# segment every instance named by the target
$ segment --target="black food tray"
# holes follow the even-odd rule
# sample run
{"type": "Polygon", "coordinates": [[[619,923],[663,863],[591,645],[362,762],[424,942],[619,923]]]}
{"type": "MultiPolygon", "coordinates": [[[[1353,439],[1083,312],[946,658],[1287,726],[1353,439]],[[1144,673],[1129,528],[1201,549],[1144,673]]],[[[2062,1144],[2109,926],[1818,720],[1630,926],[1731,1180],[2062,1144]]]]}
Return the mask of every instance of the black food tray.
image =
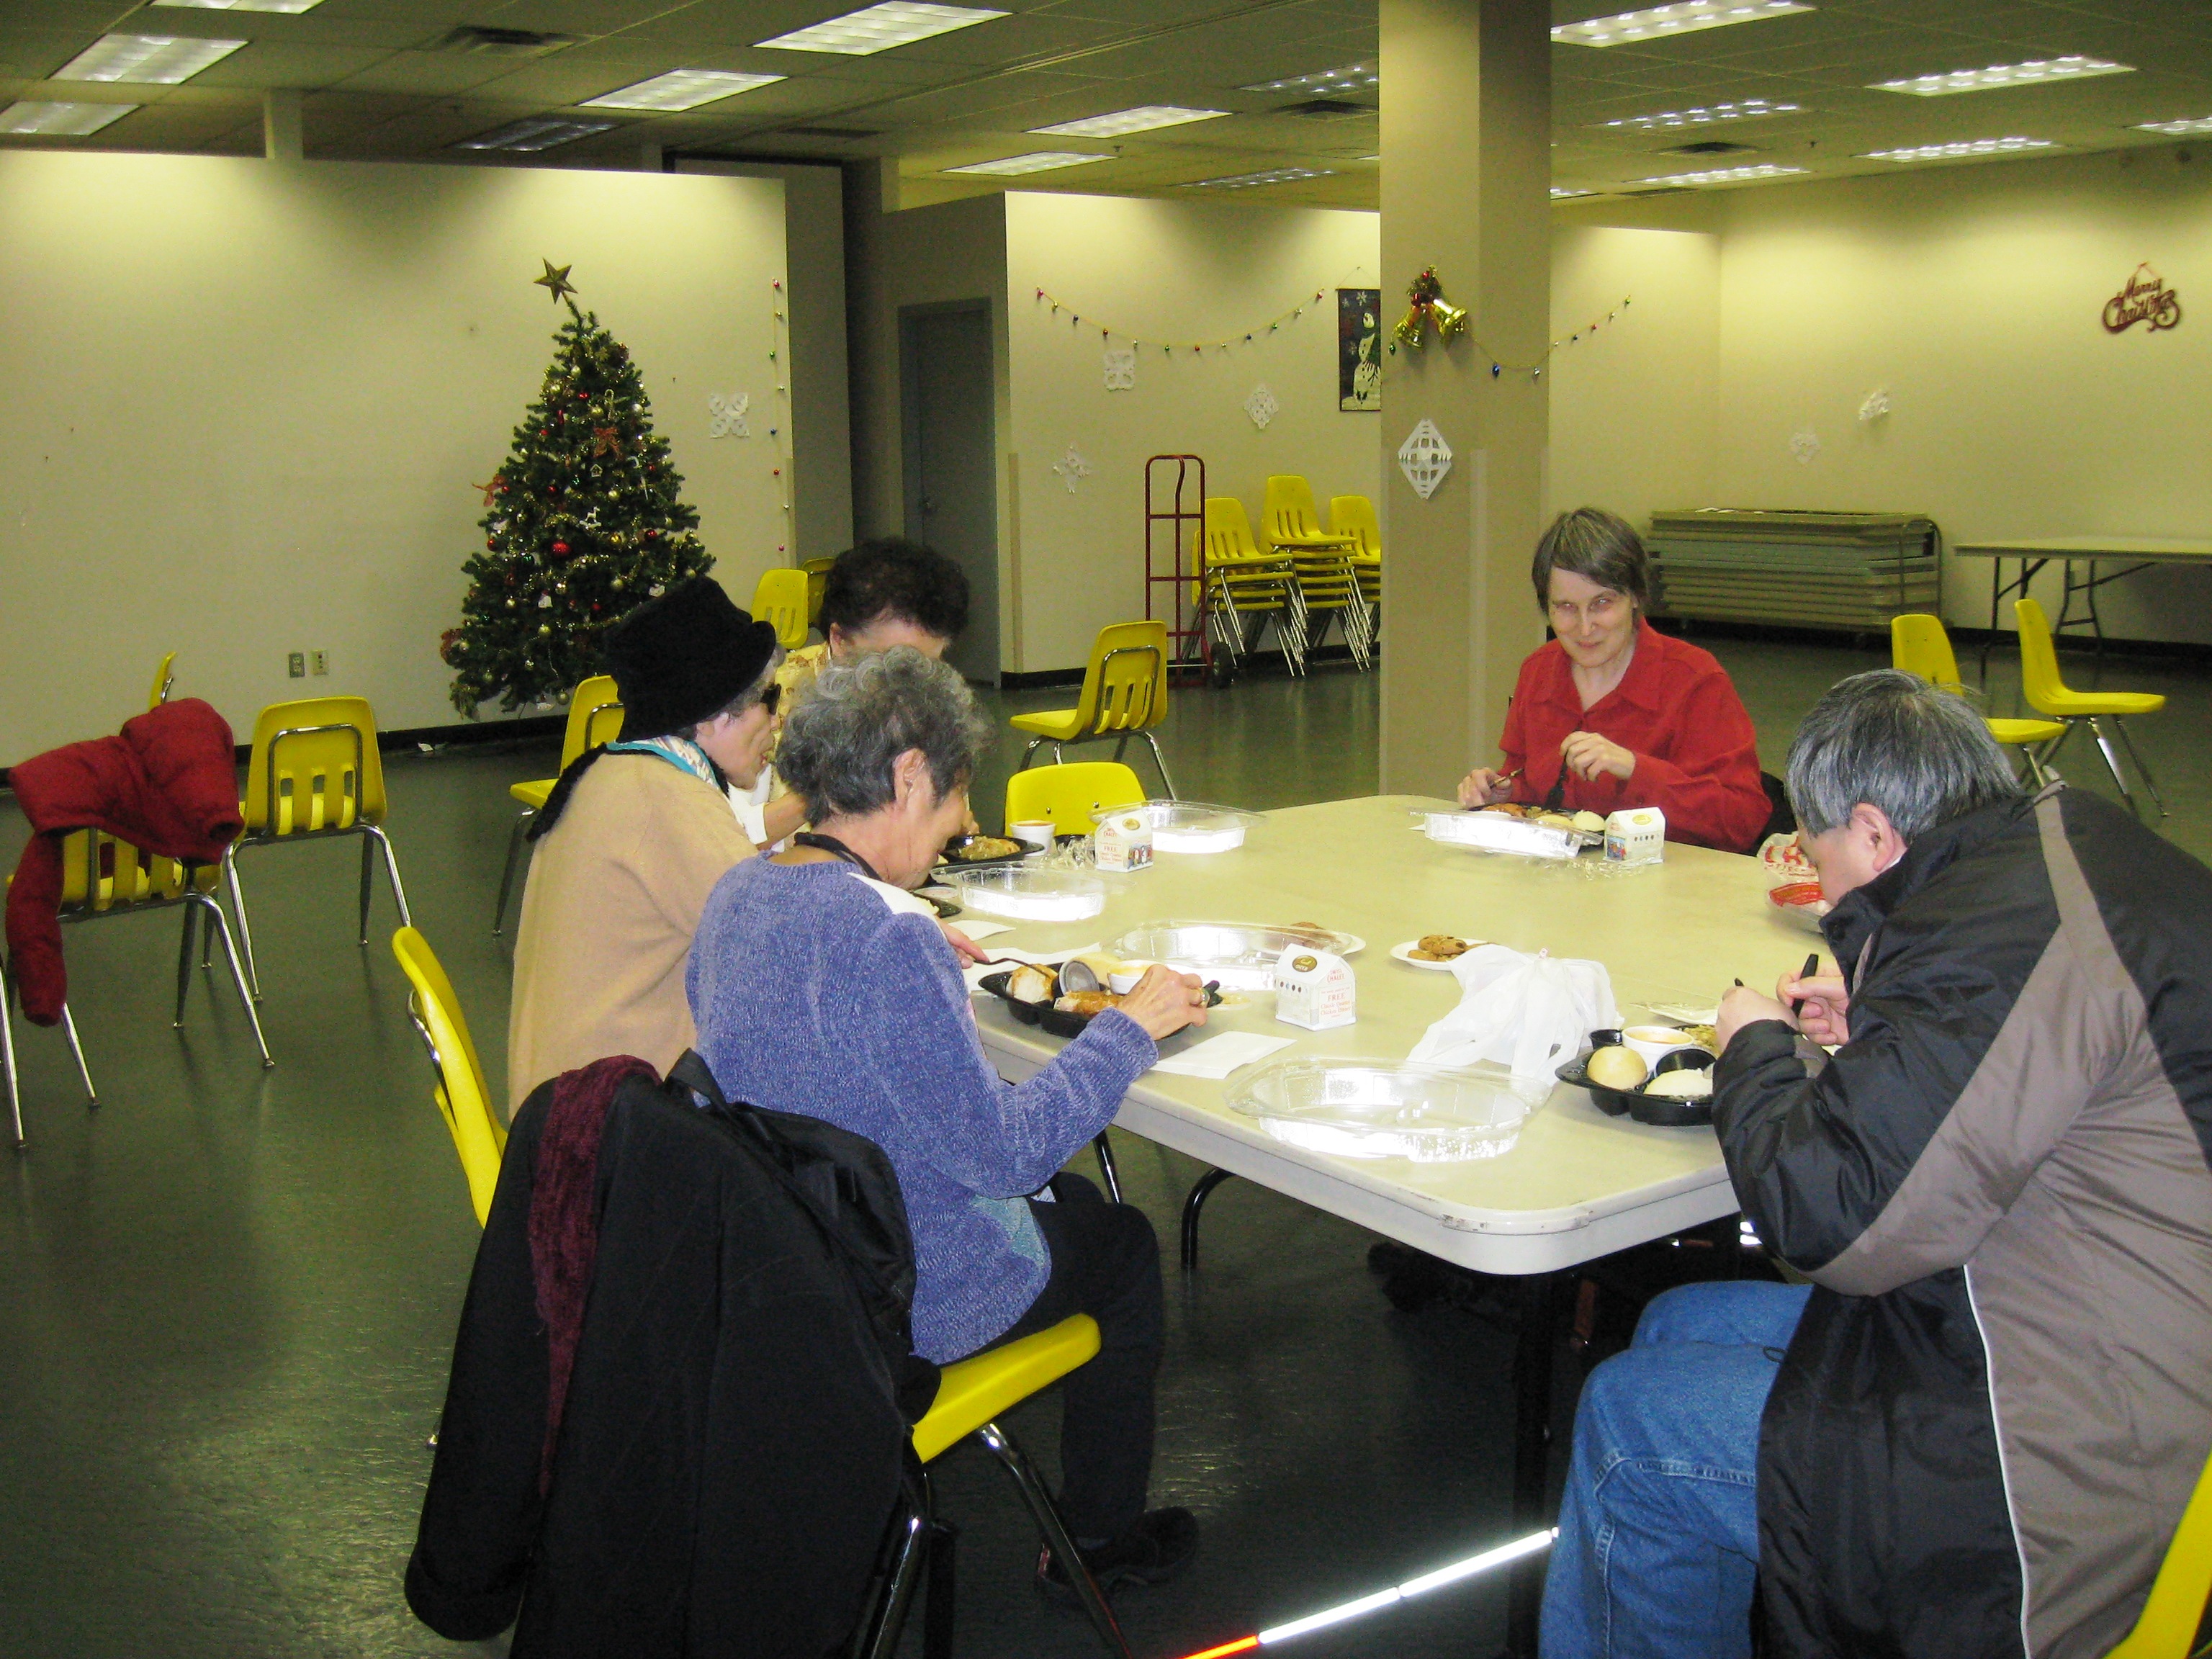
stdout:
{"type": "MultiPolygon", "coordinates": [[[[1709,1127],[1712,1121],[1711,1099],[1692,1101],[1646,1094],[1641,1090],[1625,1091],[1595,1084],[1587,1075],[1586,1064],[1590,1055],[1586,1052],[1556,1073],[1559,1080],[1588,1091],[1601,1110],[1612,1116],[1628,1115],[1638,1121],[1662,1127],[1709,1127]]],[[[1662,1056],[1653,1069],[1653,1076],[1683,1069],[1711,1069],[1716,1061],[1710,1053],[1695,1049],[1674,1051],[1662,1056]]]]}
{"type": "Polygon", "coordinates": [[[1007,992],[1012,971],[985,975],[979,982],[981,988],[1005,1002],[1018,1022],[1036,1026],[1051,1035],[1070,1038],[1080,1036],[1095,1015],[1085,1015],[1059,1009],[1049,1003],[1035,1003],[1012,997],[1007,992]]]}

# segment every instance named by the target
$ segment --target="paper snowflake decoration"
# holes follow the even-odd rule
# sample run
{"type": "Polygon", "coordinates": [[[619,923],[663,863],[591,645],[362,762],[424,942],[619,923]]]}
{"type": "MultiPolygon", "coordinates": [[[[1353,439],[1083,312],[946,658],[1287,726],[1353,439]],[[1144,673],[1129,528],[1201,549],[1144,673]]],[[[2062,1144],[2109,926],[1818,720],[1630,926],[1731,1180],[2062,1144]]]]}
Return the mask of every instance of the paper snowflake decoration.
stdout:
{"type": "Polygon", "coordinates": [[[1105,389],[1110,392],[1133,390],[1136,380],[1136,352],[1134,348],[1108,348],[1103,353],[1103,382],[1105,389]]]}
{"type": "Polygon", "coordinates": [[[1279,410],[1280,405],[1275,395],[1264,382],[1255,386],[1243,401],[1243,407],[1257,428],[1264,429],[1279,410]]]}
{"type": "Polygon", "coordinates": [[[1801,429],[1791,436],[1788,445],[1790,453],[1801,465],[1809,465],[1820,452],[1821,443],[1817,434],[1809,429],[1801,429]]]}
{"type": "Polygon", "coordinates": [[[713,393],[708,399],[710,418],[708,429],[710,438],[719,439],[729,436],[745,438],[750,436],[747,421],[750,396],[744,393],[713,393]]]}
{"type": "Polygon", "coordinates": [[[1413,489],[1425,501],[1430,498],[1451,469],[1453,453],[1431,419],[1423,418],[1397,450],[1400,469],[1413,489]]]}
{"type": "Polygon", "coordinates": [[[1079,479],[1091,475],[1094,470],[1071,443],[1061,460],[1054,464],[1052,470],[1062,477],[1067,492],[1071,495],[1077,493],[1079,479]]]}

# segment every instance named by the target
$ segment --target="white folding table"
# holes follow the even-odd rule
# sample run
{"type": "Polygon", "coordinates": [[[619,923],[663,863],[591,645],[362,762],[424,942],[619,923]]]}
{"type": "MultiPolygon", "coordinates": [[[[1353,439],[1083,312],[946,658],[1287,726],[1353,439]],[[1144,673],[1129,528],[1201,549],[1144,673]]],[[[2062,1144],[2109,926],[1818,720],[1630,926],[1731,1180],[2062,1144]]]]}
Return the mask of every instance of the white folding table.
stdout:
{"type": "MultiPolygon", "coordinates": [[[[1593,870],[1594,855],[1560,866],[1432,843],[1417,831],[1422,811],[1453,810],[1450,803],[1402,795],[1340,801],[1273,811],[1237,850],[1208,855],[1161,854],[1152,869],[1104,878],[1110,889],[1104,915],[1079,923],[1021,923],[1000,943],[1044,953],[1115,939],[1142,923],[1170,918],[1263,923],[1310,922],[1359,937],[1357,1024],[1318,1033],[1275,1022],[1270,994],[1215,1012],[1207,1027],[1168,1039],[1170,1055],[1225,1028],[1296,1037],[1296,1046],[1270,1058],[1336,1054],[1400,1059],[1459,998],[1456,979],[1393,961],[1390,945],[1437,932],[1604,963],[1626,1019],[1638,1018],[1644,1001],[1714,1003],[1734,979],[1768,988],[1819,943],[1774,912],[1761,868],[1751,858],[1669,844],[1663,864],[1632,872],[1593,870]]],[[[1287,1146],[1225,1103],[1233,1084],[1149,1073],[1124,1097],[1116,1126],[1477,1272],[1520,1277],[1523,1316],[1516,1349],[1516,1522],[1541,1524],[1558,1273],[1578,1264],[1735,1213],[1737,1206],[1711,1130],[1655,1127],[1601,1114],[1584,1091],[1559,1084],[1508,1153],[1450,1165],[1346,1158],[1287,1146]]],[[[984,1045],[1004,1075],[1018,1081],[1049,1062],[1065,1042],[1017,1021],[995,998],[974,1000],[984,1045]]],[[[1508,1651],[1532,1654],[1540,1561],[1516,1578],[1508,1651]]]]}

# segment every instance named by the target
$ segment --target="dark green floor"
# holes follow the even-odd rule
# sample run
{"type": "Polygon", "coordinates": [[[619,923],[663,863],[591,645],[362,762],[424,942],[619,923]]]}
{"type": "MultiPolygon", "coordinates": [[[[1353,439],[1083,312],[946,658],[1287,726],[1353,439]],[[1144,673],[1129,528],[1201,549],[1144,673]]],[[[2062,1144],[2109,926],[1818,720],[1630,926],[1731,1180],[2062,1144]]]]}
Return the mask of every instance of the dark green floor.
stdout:
{"type": "MultiPolygon", "coordinates": [[[[476,1228],[386,945],[393,915],[380,884],[370,950],[354,945],[350,842],[248,854],[275,1072],[260,1072],[234,1001],[196,986],[183,1032],[169,1029],[173,915],[71,929],[72,997],[103,1103],[85,1109],[58,1033],[18,1027],[31,1149],[0,1160],[9,1183],[0,1224],[0,1655],[58,1659],[208,1659],[456,1653],[410,1621],[398,1590],[476,1228]]],[[[1466,1312],[1392,1313],[1363,1268],[1366,1234],[1259,1189],[1232,1182],[1209,1209],[1205,1269],[1188,1281],[1172,1267],[1156,1500],[1190,1504],[1206,1528],[1202,1560],[1185,1582],[1123,1604],[1139,1659],[1177,1655],[1407,1577],[1504,1535],[1510,1445],[1509,1343],[1466,1312]]],[[[536,747],[391,758],[392,825],[416,915],[452,972],[498,1087],[509,969],[487,919],[510,813],[504,784],[547,772],[550,750],[536,747]]],[[[1264,808],[1373,790],[1376,681],[1334,670],[1300,685],[1271,679],[1179,698],[1164,740],[1183,793],[1264,808]]],[[[961,1651],[1015,1659],[1093,1651],[1081,1622],[1040,1605],[1025,1587],[1034,1540],[996,1469],[964,1449],[941,1468],[943,1506],[963,1524],[961,1651]]],[[[2167,833],[2201,855],[2211,850],[2212,673],[2115,663],[2112,684],[2169,692],[2174,704],[2139,730],[2174,812],[2167,833]]],[[[1307,1655],[1467,1656],[1492,1644],[1501,1626],[1502,1589],[1485,1582],[1298,1644],[1307,1655]]],[[[1778,765],[1796,713],[1831,679],[1878,659],[1842,649],[1718,641],[1778,765]]],[[[1168,1237],[1194,1164],[1122,1135],[1124,1184],[1168,1237]]],[[[1056,1406],[1048,1398],[1021,1409],[1012,1425],[1049,1464],[1056,1406]]],[[[23,828],[10,803],[0,811],[0,856],[11,868],[23,828]]],[[[994,803],[1019,749],[1009,739],[977,793],[994,803]]],[[[1048,691],[998,698],[1006,712],[1066,700],[1048,691]]],[[[2083,747],[2066,769],[2094,787],[2102,773],[2083,747]]]]}

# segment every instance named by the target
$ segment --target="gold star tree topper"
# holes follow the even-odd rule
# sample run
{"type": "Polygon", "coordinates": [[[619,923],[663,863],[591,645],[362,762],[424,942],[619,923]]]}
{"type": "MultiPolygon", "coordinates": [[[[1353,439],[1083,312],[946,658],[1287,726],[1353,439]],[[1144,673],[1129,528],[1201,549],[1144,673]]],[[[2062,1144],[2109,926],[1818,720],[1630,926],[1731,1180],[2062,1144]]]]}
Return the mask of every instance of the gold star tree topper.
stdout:
{"type": "Polygon", "coordinates": [[[542,259],[544,274],[532,281],[534,284],[548,288],[550,297],[556,302],[577,290],[567,279],[572,266],[553,267],[549,260],[542,259]]]}

